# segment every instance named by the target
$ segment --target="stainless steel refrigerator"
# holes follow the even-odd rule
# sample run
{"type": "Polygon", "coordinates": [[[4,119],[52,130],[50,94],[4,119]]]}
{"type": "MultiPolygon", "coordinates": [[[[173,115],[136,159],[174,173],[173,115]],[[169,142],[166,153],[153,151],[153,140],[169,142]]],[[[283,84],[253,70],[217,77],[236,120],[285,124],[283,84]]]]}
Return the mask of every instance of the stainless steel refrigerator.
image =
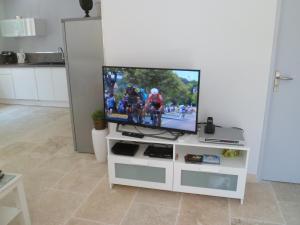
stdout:
{"type": "Polygon", "coordinates": [[[93,122],[90,115],[97,109],[103,109],[103,101],[102,90],[103,86],[102,77],[102,66],[104,62],[103,51],[102,27],[100,18],[81,18],[79,19],[62,19],[66,67],[67,71],[69,93],[72,123],[73,127],[73,134],[75,150],[79,152],[89,153],[93,153],[91,131],[93,127],[93,122]]]}

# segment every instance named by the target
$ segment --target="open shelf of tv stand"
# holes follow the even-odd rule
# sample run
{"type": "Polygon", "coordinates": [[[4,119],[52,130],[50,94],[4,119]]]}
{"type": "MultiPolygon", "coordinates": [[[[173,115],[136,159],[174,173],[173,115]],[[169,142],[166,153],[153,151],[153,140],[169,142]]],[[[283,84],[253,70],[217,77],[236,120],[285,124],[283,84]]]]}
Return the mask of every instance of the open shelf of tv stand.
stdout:
{"type": "Polygon", "coordinates": [[[149,188],[190,193],[235,198],[243,200],[246,180],[248,161],[250,149],[245,146],[237,146],[220,144],[200,143],[197,135],[185,135],[174,141],[170,140],[162,140],[150,137],[138,138],[124,136],[120,133],[115,132],[111,132],[107,137],[109,181],[111,185],[116,184],[126,185],[149,188]],[[173,149],[173,159],[168,159],[154,158],[142,155],[147,146],[152,144],[162,144],[171,145],[173,149]],[[204,164],[189,164],[184,161],[184,156],[189,153],[194,154],[215,154],[220,155],[221,159],[220,165],[204,164]],[[139,149],[133,157],[128,156],[116,155],[111,152],[111,149],[114,144],[121,141],[126,142],[133,142],[139,144],[139,149]],[[240,150],[240,156],[235,158],[224,158],[221,153],[224,149],[240,150]]]}

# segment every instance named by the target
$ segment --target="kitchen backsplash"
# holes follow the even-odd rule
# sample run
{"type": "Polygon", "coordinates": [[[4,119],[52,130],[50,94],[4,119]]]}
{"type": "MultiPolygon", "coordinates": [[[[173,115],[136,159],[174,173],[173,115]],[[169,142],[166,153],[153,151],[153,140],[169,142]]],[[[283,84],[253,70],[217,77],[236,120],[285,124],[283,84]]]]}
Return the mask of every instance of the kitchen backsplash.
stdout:
{"type": "MultiPolygon", "coordinates": [[[[25,53],[26,55],[26,62],[29,63],[49,62],[55,62],[53,63],[60,62],[64,62],[64,60],[61,53],[40,52],[38,53],[25,53]]],[[[3,58],[2,57],[0,53],[0,64],[4,64],[3,58]]]]}
{"type": "Polygon", "coordinates": [[[35,62],[33,63],[40,62],[64,62],[63,58],[61,53],[26,53],[26,62],[31,62],[29,63],[35,62]]]}

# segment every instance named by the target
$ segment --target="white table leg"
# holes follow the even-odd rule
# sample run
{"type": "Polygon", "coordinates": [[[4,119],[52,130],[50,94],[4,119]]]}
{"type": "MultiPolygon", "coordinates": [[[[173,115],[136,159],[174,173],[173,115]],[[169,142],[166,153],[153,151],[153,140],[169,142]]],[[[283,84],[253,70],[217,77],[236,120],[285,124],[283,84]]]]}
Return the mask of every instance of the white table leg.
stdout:
{"type": "Polygon", "coordinates": [[[29,214],[26,197],[25,195],[24,186],[21,179],[21,181],[18,182],[17,187],[17,196],[18,194],[17,201],[17,206],[22,212],[21,211],[21,216],[22,224],[25,225],[31,225],[30,215],[29,214]]]}
{"type": "Polygon", "coordinates": [[[243,206],[244,200],[245,199],[240,199],[241,206],[242,204],[243,206]]]}

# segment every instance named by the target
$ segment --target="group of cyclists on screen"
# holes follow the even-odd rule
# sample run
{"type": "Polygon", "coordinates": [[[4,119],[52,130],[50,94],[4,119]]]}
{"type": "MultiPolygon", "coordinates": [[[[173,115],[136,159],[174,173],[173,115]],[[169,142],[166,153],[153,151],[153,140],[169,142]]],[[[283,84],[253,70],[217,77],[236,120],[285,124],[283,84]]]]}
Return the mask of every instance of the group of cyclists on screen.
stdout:
{"type": "Polygon", "coordinates": [[[161,126],[162,114],[173,114],[176,118],[180,119],[184,119],[187,113],[191,113],[195,111],[194,107],[190,106],[169,104],[165,105],[164,100],[162,95],[157,88],[151,88],[149,95],[145,89],[136,87],[130,84],[126,88],[122,98],[117,102],[115,97],[113,93],[106,93],[105,100],[107,115],[113,115],[114,113],[127,115],[127,121],[131,123],[147,124],[147,123],[157,127],[161,126]],[[150,117],[150,122],[145,120],[150,117]]]}

